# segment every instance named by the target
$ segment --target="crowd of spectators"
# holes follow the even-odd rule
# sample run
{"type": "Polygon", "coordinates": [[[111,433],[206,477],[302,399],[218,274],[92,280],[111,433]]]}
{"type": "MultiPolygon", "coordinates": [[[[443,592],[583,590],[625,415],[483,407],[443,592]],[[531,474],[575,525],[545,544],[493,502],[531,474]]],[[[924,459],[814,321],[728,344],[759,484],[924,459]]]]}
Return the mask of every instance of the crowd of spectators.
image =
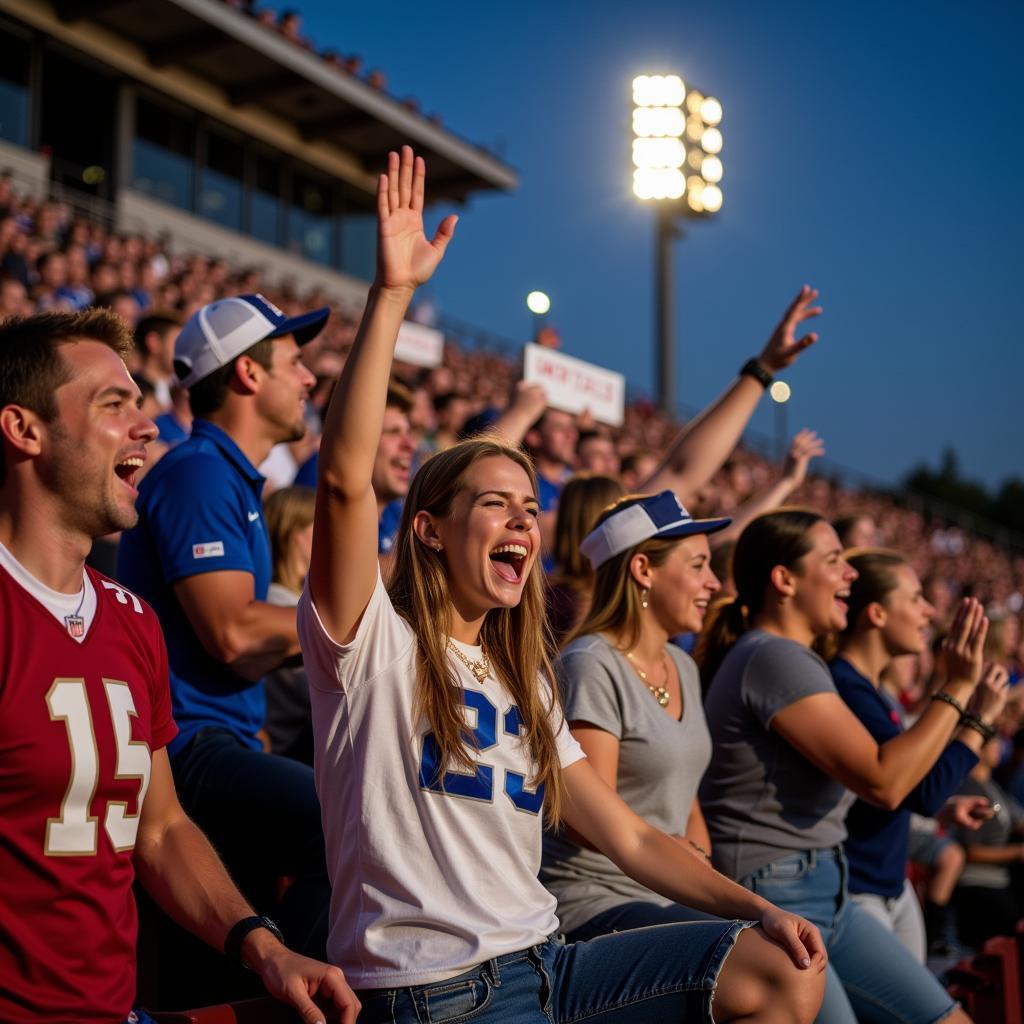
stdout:
{"type": "MultiPolygon", "coordinates": [[[[133,327],[155,312],[182,323],[204,304],[224,295],[261,292],[289,317],[331,302],[318,290],[304,292],[296,285],[271,286],[256,267],[230,266],[219,258],[198,254],[172,255],[166,240],[118,233],[102,223],[80,215],[64,202],[18,196],[8,176],[0,176],[0,318],[47,309],[77,310],[93,304],[110,307],[133,327]]],[[[956,525],[930,517],[891,494],[849,486],[814,472],[791,500],[817,509],[833,521],[851,517],[871,521],[874,543],[899,547],[924,581],[929,598],[944,614],[963,593],[978,596],[998,619],[1017,617],[1024,606],[1024,556],[1004,549],[956,525]]],[[[448,443],[474,418],[505,409],[521,371],[516,360],[495,353],[461,346],[449,338],[443,365],[427,372],[408,366],[404,375],[414,394],[410,419],[425,452],[448,443]]],[[[621,429],[580,422],[580,466],[595,469],[587,452],[596,437],[609,439],[627,487],[655,463],[679,427],[646,399],[629,404],[621,429]]],[[[335,307],[326,329],[306,350],[306,362],[319,381],[311,403],[311,431],[291,455],[277,454],[269,474],[273,484],[284,487],[318,443],[318,415],[354,337],[359,310],[335,307]]],[[[695,514],[730,514],[757,493],[768,489],[779,469],[761,453],[741,445],[700,494],[695,514]]],[[[168,366],[165,379],[151,381],[165,402],[174,377],[168,366]]],[[[815,425],[826,438],[828,424],[815,425]]]]}

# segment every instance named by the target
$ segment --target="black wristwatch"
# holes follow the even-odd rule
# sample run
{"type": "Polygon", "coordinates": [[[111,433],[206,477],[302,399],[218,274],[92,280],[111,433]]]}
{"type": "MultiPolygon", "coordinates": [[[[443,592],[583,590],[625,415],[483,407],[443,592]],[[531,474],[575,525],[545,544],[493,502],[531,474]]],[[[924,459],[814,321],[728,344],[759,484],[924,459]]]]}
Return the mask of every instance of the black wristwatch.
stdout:
{"type": "Polygon", "coordinates": [[[284,938],[278,926],[267,916],[253,915],[241,919],[232,926],[225,940],[224,953],[226,957],[247,967],[241,956],[241,945],[250,932],[260,928],[264,928],[270,931],[280,942],[284,943],[284,938]]]}
{"type": "Polygon", "coordinates": [[[755,379],[767,390],[773,382],[773,376],[755,359],[749,359],[741,368],[739,372],[739,376],[749,376],[755,379]]]}

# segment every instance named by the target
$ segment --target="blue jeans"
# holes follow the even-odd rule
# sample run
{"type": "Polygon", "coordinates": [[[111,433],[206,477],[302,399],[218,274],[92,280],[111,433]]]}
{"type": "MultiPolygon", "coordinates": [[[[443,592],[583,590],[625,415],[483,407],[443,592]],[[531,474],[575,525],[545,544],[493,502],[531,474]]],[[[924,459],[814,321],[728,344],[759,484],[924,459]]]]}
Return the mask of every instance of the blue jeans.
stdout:
{"type": "Polygon", "coordinates": [[[644,901],[632,901],[620,905],[598,914],[576,929],[566,934],[566,941],[570,943],[589,940],[602,935],[665,924],[699,921],[722,921],[722,919],[690,908],[680,904],[672,904],[666,907],[644,901]]]}
{"type": "Polygon", "coordinates": [[[325,960],[329,915],[330,890],[320,812],[311,768],[294,760],[248,748],[227,731],[213,727],[201,729],[192,741],[172,758],[172,769],[182,806],[212,842],[231,873],[246,893],[272,894],[278,877],[293,879],[278,906],[259,908],[274,915],[290,946],[302,953],[325,960]]]}
{"type": "Polygon", "coordinates": [[[676,924],[619,933],[569,945],[551,941],[493,959],[444,982],[406,988],[363,990],[357,993],[363,1005],[358,1024],[562,1024],[585,1019],[588,1024],[650,1024],[663,1021],[712,1022],[711,1004],[720,969],[747,922],[721,921],[676,924]]]}
{"type": "Polygon", "coordinates": [[[820,1024],[931,1024],[948,1015],[956,1005],[934,976],[916,960],[899,939],[849,898],[846,889],[847,870],[845,858],[839,849],[806,851],[780,858],[742,879],[741,884],[783,909],[804,916],[819,927],[829,953],[825,997],[816,1022],[820,1024]]]}

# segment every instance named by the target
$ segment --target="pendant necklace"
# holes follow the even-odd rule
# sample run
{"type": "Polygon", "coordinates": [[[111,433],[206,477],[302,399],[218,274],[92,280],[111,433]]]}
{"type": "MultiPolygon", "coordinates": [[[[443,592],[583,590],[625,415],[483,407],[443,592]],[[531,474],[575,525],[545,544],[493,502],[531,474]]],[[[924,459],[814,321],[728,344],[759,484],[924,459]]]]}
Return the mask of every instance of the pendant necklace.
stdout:
{"type": "Polygon", "coordinates": [[[72,638],[79,639],[84,636],[85,630],[85,623],[84,618],[80,615],[83,606],[86,594],[86,585],[84,579],[80,599],[77,607],[74,613],[63,617],[68,633],[72,638]]]}
{"type": "Polygon", "coordinates": [[[470,671],[476,679],[478,683],[482,685],[490,674],[491,662],[481,647],[482,658],[478,660],[471,659],[449,638],[446,645],[470,671]]]}
{"type": "MultiPolygon", "coordinates": [[[[665,685],[656,686],[649,683],[648,675],[636,662],[631,651],[628,651],[624,654],[661,708],[666,708],[670,702],[670,693],[665,685]]],[[[668,682],[669,672],[667,658],[663,650],[661,659],[664,670],[664,683],[668,682]]]]}

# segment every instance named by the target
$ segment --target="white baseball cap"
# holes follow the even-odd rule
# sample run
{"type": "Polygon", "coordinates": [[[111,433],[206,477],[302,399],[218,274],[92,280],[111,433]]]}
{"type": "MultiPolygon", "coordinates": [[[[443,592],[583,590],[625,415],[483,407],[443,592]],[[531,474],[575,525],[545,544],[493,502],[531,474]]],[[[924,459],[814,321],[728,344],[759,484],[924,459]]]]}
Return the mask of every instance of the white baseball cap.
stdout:
{"type": "Polygon", "coordinates": [[[290,318],[260,294],[249,294],[221,299],[202,307],[186,323],[179,334],[175,347],[174,368],[181,384],[187,388],[224,366],[261,340],[292,334],[300,347],[313,339],[324,327],[330,312],[328,307],[290,318]]]}

